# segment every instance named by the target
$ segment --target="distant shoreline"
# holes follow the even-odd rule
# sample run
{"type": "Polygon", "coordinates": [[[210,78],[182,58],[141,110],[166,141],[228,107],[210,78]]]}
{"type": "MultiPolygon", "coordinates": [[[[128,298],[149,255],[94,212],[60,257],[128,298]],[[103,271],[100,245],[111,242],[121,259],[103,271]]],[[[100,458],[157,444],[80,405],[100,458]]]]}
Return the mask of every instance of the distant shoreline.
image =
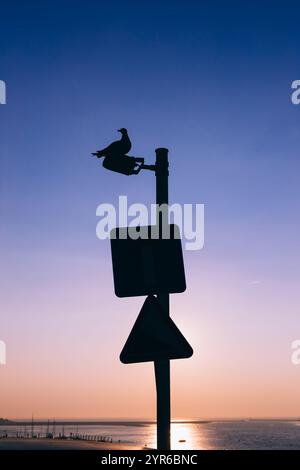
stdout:
{"type": "MultiPolygon", "coordinates": [[[[43,419],[34,419],[33,422],[34,425],[46,426],[55,423],[55,425],[68,426],[126,426],[133,427],[131,426],[142,427],[150,425],[155,425],[157,421],[151,420],[138,421],[132,420],[133,421],[125,420],[61,420],[51,419],[47,420],[43,419]]],[[[171,423],[188,424],[206,424],[215,422],[236,421],[300,421],[299,417],[294,418],[242,418],[201,420],[175,420],[171,423]]],[[[0,426],[26,426],[31,425],[32,421],[31,419],[25,420],[16,420],[0,419],[0,426]]]]}
{"type": "MultiPolygon", "coordinates": [[[[33,425],[40,425],[42,426],[55,423],[55,425],[70,426],[119,426],[127,426],[131,427],[133,426],[142,427],[155,424],[157,423],[154,421],[94,421],[62,420],[37,420],[39,419],[33,421],[33,425]]],[[[7,425],[24,426],[31,425],[32,419],[21,421],[9,421],[11,420],[3,421],[0,420],[0,426],[7,425]]],[[[172,423],[195,424],[206,424],[212,421],[201,420],[197,421],[190,420],[185,421],[172,421],[172,423]]]]}
{"type": "MultiPolygon", "coordinates": [[[[36,419],[38,420],[33,420],[33,424],[36,425],[47,426],[48,424],[52,425],[54,423],[55,425],[74,426],[72,425],[85,426],[111,426],[145,426],[149,424],[153,424],[156,422],[145,422],[123,421],[94,421],[60,420],[52,420],[54,419],[46,420],[40,420],[36,419]]],[[[7,425],[14,426],[12,425],[19,426],[24,426],[31,425],[32,421],[31,419],[21,421],[8,421],[4,422],[0,421],[0,426],[7,425]]]]}

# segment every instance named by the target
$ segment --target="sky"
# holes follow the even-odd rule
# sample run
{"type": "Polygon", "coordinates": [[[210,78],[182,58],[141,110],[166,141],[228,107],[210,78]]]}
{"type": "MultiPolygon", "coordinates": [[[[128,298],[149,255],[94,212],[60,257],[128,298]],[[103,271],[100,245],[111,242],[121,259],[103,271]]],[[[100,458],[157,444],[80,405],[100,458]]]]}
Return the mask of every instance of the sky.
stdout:
{"type": "Polygon", "coordinates": [[[106,171],[89,154],[118,138],[117,129],[126,126],[133,144],[132,155],[143,155],[148,163],[154,163],[155,147],[168,147],[170,163],[170,202],[205,204],[205,247],[200,251],[184,251],[187,291],[171,296],[171,316],[195,350],[192,359],[172,361],[172,418],[299,417],[300,366],[291,364],[291,342],[300,338],[299,170],[300,106],[291,104],[291,82],[300,78],[299,41],[300,6],[294,1],[163,1],[31,1],[1,1],[0,56],[0,79],[6,82],[8,102],[0,107],[0,338],[7,346],[7,364],[0,367],[0,417],[15,418],[83,418],[155,419],[155,388],[153,363],[122,365],[118,357],[145,298],[141,297],[119,299],[114,295],[109,241],[96,238],[96,208],[102,202],[117,204],[119,195],[127,195],[129,202],[152,203],[155,197],[155,179],[149,171],[130,177],[106,171]]]}

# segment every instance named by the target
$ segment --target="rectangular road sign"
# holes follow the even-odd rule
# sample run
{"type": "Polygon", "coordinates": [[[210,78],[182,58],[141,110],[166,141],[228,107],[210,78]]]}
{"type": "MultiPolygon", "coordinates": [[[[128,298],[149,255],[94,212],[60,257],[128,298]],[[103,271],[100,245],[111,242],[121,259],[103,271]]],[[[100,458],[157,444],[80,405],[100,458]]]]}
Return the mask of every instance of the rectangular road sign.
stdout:
{"type": "Polygon", "coordinates": [[[110,234],[115,293],[119,297],[141,296],[153,294],[168,293],[177,293],[185,291],[186,287],[183,259],[179,227],[170,223],[169,228],[163,236],[158,234],[157,226],[130,227],[118,228],[112,230],[110,234]]]}

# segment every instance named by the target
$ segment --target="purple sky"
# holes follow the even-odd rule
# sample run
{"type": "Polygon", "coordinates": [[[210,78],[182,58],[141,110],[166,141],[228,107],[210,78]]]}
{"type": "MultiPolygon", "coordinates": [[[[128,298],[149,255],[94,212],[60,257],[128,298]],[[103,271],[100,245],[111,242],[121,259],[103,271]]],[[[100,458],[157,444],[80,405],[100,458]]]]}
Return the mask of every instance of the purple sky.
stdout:
{"type": "Polygon", "coordinates": [[[299,252],[299,140],[300,107],[291,104],[291,82],[299,77],[300,9],[296,2],[225,2],[191,1],[141,2],[51,1],[3,2],[1,6],[0,56],[0,78],[7,84],[7,104],[0,106],[0,210],[1,217],[0,338],[7,344],[7,365],[0,368],[0,416],[29,417],[33,411],[37,417],[155,417],[155,393],[152,364],[123,366],[118,357],[144,299],[119,299],[114,297],[109,242],[96,239],[96,206],[102,202],[116,203],[119,195],[128,195],[129,202],[155,202],[154,176],[149,173],[130,178],[104,171],[99,163],[88,155],[117,138],[116,130],[126,126],[133,143],[132,154],[145,156],[148,164],[154,161],[154,149],[161,146],[170,148],[170,202],[205,203],[205,248],[201,251],[184,253],[188,290],[171,298],[171,315],[195,349],[193,359],[173,363],[173,417],[299,416],[300,368],[291,364],[291,342],[300,337],[299,304],[300,257],[299,252]]]}

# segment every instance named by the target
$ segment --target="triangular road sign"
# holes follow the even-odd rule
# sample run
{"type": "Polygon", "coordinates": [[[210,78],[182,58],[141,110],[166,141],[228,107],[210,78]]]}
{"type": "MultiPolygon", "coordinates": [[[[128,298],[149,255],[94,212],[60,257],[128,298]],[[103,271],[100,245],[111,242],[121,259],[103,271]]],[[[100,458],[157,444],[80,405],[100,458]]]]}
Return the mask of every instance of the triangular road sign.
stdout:
{"type": "Polygon", "coordinates": [[[129,336],[120,355],[121,362],[125,364],[132,363],[174,359],[187,358],[192,356],[193,350],[189,344],[170,317],[166,313],[155,296],[148,296],[144,303],[142,308],[129,336]]]}

